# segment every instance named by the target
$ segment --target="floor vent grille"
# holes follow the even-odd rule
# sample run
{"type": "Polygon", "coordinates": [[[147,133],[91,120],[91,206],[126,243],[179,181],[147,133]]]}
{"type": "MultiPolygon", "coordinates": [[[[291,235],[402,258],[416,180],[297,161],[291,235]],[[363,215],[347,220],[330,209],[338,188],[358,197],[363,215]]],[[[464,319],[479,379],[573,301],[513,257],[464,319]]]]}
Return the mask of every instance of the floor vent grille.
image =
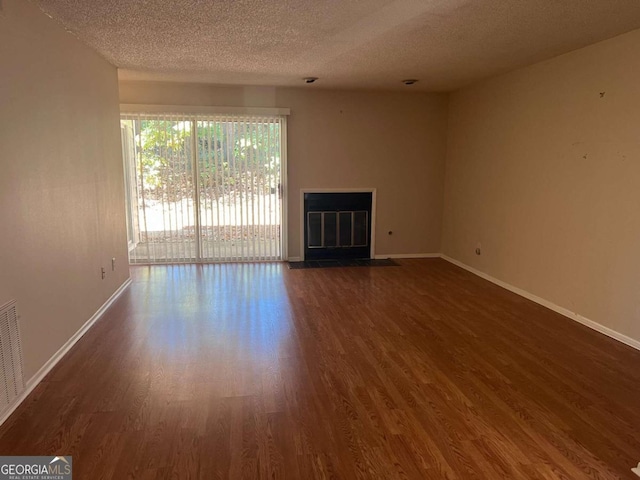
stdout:
{"type": "Polygon", "coordinates": [[[0,412],[4,411],[24,390],[23,361],[22,348],[19,329],[16,305],[16,301],[11,301],[0,308],[0,412]]]}

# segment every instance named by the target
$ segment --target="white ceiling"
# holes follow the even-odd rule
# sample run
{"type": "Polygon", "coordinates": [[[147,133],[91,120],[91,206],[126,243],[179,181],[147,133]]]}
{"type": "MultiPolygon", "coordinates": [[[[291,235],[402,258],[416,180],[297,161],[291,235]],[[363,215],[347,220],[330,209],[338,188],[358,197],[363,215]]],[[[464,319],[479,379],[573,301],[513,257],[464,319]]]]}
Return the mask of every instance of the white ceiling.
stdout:
{"type": "Polygon", "coordinates": [[[314,76],[321,78],[311,88],[406,89],[433,91],[451,90],[484,78],[555,56],[640,27],[640,0],[35,0],[43,10],[121,69],[120,79],[187,81],[221,84],[262,85],[302,85],[301,77],[314,76]],[[418,78],[420,82],[411,87],[402,86],[401,79],[418,78]]]}

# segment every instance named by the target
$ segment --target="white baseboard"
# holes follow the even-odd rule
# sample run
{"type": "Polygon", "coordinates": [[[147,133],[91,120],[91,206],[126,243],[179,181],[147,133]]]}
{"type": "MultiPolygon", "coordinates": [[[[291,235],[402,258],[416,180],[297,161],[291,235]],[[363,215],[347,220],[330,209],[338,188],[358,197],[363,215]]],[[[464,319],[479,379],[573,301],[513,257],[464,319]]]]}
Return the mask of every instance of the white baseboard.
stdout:
{"type": "Polygon", "coordinates": [[[579,314],[571,311],[552,302],[537,296],[531,293],[502,281],[441,253],[441,258],[478,276],[510,291],[530,300],[566,317],[578,322],[596,331],[636,349],[640,350],[640,341],[634,339],[598,323],[579,314]]]}
{"type": "Polygon", "coordinates": [[[298,262],[302,261],[302,258],[300,257],[287,257],[289,258],[285,261],[292,262],[298,262]]]}
{"type": "Polygon", "coordinates": [[[79,340],[107,310],[130,284],[132,279],[128,278],[79,330],[51,357],[27,383],[24,391],[2,412],[0,412],[0,425],[2,425],[52,369],[79,340]]]}
{"type": "Polygon", "coordinates": [[[438,253],[416,253],[412,254],[406,253],[404,254],[377,254],[373,257],[376,259],[399,259],[428,258],[438,258],[442,255],[438,253]]]}

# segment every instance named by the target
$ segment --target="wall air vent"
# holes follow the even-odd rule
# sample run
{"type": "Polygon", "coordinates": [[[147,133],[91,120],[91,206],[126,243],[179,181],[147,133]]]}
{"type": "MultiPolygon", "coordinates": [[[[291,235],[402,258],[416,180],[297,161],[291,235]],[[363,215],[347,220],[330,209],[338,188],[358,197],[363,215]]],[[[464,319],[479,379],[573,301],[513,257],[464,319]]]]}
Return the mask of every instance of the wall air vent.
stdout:
{"type": "Polygon", "coordinates": [[[6,409],[24,390],[23,361],[22,348],[18,322],[18,318],[15,301],[12,301],[0,307],[0,413],[6,409]]]}

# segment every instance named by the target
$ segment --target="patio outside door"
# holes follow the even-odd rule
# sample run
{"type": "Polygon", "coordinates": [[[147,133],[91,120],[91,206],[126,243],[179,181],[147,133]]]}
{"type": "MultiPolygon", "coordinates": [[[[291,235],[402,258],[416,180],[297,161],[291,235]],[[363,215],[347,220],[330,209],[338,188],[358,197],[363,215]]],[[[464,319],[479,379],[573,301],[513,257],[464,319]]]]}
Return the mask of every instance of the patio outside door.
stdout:
{"type": "Polygon", "coordinates": [[[130,254],[130,263],[165,263],[281,260],[283,250],[283,172],[285,163],[282,138],[285,126],[285,116],[202,116],[125,114],[121,120],[130,254]]]}

